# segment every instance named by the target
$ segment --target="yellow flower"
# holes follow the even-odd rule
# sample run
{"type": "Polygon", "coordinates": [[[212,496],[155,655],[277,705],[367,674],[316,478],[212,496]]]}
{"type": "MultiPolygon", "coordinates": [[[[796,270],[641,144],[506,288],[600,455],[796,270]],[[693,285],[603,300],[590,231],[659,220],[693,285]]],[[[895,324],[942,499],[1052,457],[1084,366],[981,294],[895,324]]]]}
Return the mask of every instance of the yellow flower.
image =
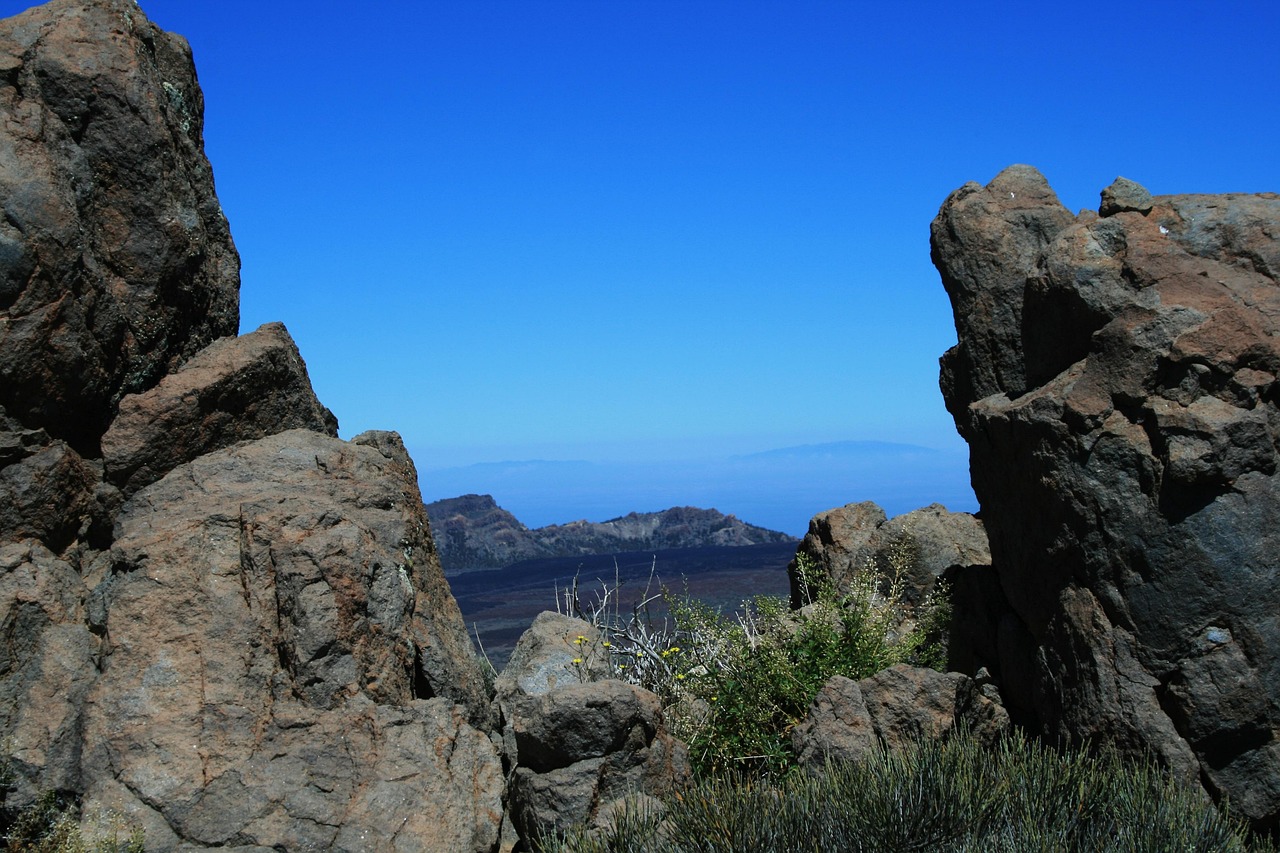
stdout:
{"type": "Polygon", "coordinates": [[[574,664],[580,664],[584,661],[580,658],[576,658],[571,662],[574,664]]]}
{"type": "Polygon", "coordinates": [[[685,674],[681,673],[679,673],[675,676],[677,680],[681,680],[685,679],[685,674]]]}
{"type": "Polygon", "coordinates": [[[608,641],[606,641],[602,644],[604,648],[610,648],[612,644],[608,641]]]}
{"type": "Polygon", "coordinates": [[[583,644],[586,640],[585,636],[581,635],[578,635],[574,642],[577,646],[583,644]]]}

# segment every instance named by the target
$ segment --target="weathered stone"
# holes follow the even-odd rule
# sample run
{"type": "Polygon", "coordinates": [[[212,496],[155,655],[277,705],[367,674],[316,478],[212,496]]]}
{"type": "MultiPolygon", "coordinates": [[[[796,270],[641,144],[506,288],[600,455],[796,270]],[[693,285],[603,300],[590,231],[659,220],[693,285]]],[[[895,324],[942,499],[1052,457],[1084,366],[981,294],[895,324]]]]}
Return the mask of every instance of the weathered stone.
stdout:
{"type": "Polygon", "coordinates": [[[0,380],[0,404],[29,427],[40,427],[91,458],[121,395],[146,388],[212,340],[237,332],[239,261],[214,190],[211,170],[202,150],[202,100],[187,42],[150,24],[135,3],[124,0],[56,0],[0,23],[0,177],[0,380]]]}
{"type": "MultiPolygon", "coordinates": [[[[147,851],[264,850],[472,851],[490,853],[497,845],[502,816],[503,772],[497,752],[487,736],[468,725],[459,707],[444,699],[414,700],[401,707],[377,706],[359,695],[340,709],[314,710],[283,702],[273,718],[262,719],[254,748],[219,755],[210,727],[187,747],[197,766],[203,761],[211,765],[208,779],[175,797],[182,803],[152,800],[145,788],[122,784],[105,774],[92,783],[84,799],[91,807],[114,811],[130,825],[146,829],[147,851]]],[[[207,721],[216,726],[217,714],[207,721]]]]}
{"type": "Polygon", "coordinates": [[[12,790],[6,797],[6,807],[13,808],[31,803],[42,790],[76,790],[80,777],[80,729],[82,704],[96,674],[98,639],[87,629],[83,603],[85,589],[77,572],[36,542],[0,544],[0,729],[8,767],[13,773],[12,790]]]}
{"type": "Polygon", "coordinates": [[[308,429],[337,437],[337,420],[314,395],[304,364],[291,337],[282,323],[270,323],[247,335],[217,340],[146,392],[124,396],[120,403],[119,412],[101,441],[107,476],[128,495],[155,481],[176,466],[240,441],[252,440],[294,428],[308,429]]]}
{"type": "Polygon", "coordinates": [[[856,761],[878,744],[872,720],[858,682],[843,676],[833,676],[818,692],[805,719],[792,730],[791,738],[793,750],[801,766],[820,767],[828,761],[856,761]]]}
{"type": "MultiPolygon", "coordinates": [[[[969,513],[951,513],[938,503],[887,520],[882,508],[872,502],[861,502],[819,513],[810,522],[809,530],[797,549],[797,558],[807,556],[811,565],[838,591],[846,590],[858,574],[869,569],[902,582],[904,600],[913,604],[922,600],[945,572],[962,567],[990,565],[990,553],[982,523],[969,513]]],[[[792,608],[800,608],[810,601],[811,593],[804,579],[798,575],[798,560],[788,566],[792,608]]]]}
{"type": "Polygon", "coordinates": [[[1145,214],[1155,205],[1151,194],[1139,184],[1123,177],[1117,177],[1115,181],[1101,192],[1099,214],[1105,217],[1117,213],[1130,211],[1145,214]]]}
{"type": "Polygon", "coordinates": [[[514,693],[502,703],[507,724],[509,757],[516,765],[510,792],[510,811],[513,822],[526,842],[532,843],[581,823],[603,823],[626,797],[638,794],[661,797],[689,781],[691,773],[685,746],[664,731],[659,698],[645,689],[621,682],[610,680],[567,685],[534,695],[514,693]]]}
{"type": "Polygon", "coordinates": [[[495,681],[495,690],[499,701],[521,694],[540,695],[556,688],[610,676],[608,650],[601,647],[601,638],[598,630],[585,621],[545,610],[536,617],[530,628],[522,634],[506,666],[495,681]]]}
{"type": "MultiPolygon", "coordinates": [[[[363,748],[350,741],[369,714],[395,717],[420,699],[440,697],[461,703],[473,721],[488,726],[488,706],[478,666],[431,545],[412,464],[395,434],[367,433],[348,443],[308,430],[293,430],[203,456],[135,494],[120,513],[109,575],[94,593],[104,639],[101,672],[85,701],[82,770],[88,786],[117,779],[183,840],[212,846],[258,833],[254,821],[271,822],[261,837],[302,832],[297,820],[325,824],[316,832],[355,831],[346,815],[357,803],[325,797],[326,807],[347,803],[335,812],[293,818],[293,778],[305,764],[313,774],[328,771],[306,756],[312,748],[333,750],[334,778],[314,785],[328,793],[341,781],[372,815],[394,803],[418,801],[423,779],[397,788],[401,770],[371,770],[373,776],[352,777],[352,766],[387,760],[377,723],[363,748]],[[317,746],[292,730],[311,724],[331,733],[317,746]]],[[[448,786],[472,783],[444,774],[435,797],[461,796],[448,786]]],[[[439,742],[427,738],[421,761],[449,755],[439,742]]],[[[341,834],[325,844],[343,845],[341,834]]]]}
{"type": "MultiPolygon", "coordinates": [[[[1156,196],[1144,216],[1131,202],[1107,204],[1104,219],[1088,212],[1070,217],[1035,170],[1013,166],[984,188],[970,183],[949,197],[933,225],[933,255],[953,303],[960,343],[943,358],[942,383],[947,405],[970,448],[972,477],[1008,611],[994,621],[998,635],[982,644],[1001,689],[1043,734],[1055,740],[1091,739],[1154,755],[1187,779],[1201,779],[1264,827],[1280,821],[1280,765],[1265,758],[1280,736],[1280,628],[1274,555],[1280,548],[1280,484],[1276,481],[1280,423],[1275,377],[1280,376],[1280,195],[1156,196]]],[[[968,617],[957,601],[957,621],[968,617]]]]}
{"type": "Polygon", "coordinates": [[[533,697],[522,697],[511,705],[511,718],[520,764],[539,774],[582,760],[602,757],[627,745],[648,743],[656,734],[661,716],[661,707],[656,695],[634,685],[610,680],[570,685],[533,697]]]}
{"type": "Polygon", "coordinates": [[[883,747],[893,749],[921,741],[943,739],[961,727],[983,744],[992,744],[1009,731],[1010,721],[995,689],[959,673],[943,673],[924,668],[899,665],[857,682],[842,676],[832,677],[818,693],[805,719],[792,731],[792,745],[800,764],[816,768],[831,760],[859,760],[870,750],[883,747]]]}
{"type": "Polygon", "coordinates": [[[65,442],[52,438],[43,430],[25,429],[0,409],[0,542],[37,539],[59,554],[79,538],[88,536],[96,520],[105,527],[104,510],[99,499],[100,471],[82,458],[65,442]]]}

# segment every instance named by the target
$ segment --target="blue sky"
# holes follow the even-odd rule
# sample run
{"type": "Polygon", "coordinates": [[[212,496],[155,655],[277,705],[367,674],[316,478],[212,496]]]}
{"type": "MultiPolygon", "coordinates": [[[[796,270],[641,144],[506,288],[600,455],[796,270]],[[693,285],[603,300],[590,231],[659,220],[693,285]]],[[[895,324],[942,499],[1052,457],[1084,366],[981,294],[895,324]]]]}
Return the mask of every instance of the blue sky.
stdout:
{"type": "MultiPolygon", "coordinates": [[[[715,499],[720,510],[799,533],[814,511],[874,497],[896,512],[937,499],[970,510],[965,455],[937,389],[937,358],[955,339],[947,298],[929,261],[928,224],[949,191],[1020,161],[1040,167],[1069,208],[1097,207],[1098,192],[1120,174],[1159,192],[1280,191],[1280,4],[1266,2],[1058,4],[568,0],[374,2],[141,0],[150,18],[191,40],[206,100],[206,148],[243,262],[242,331],[283,319],[299,344],[320,397],[339,417],[345,437],[369,428],[398,429],[415,455],[427,500],[507,485],[490,463],[525,460],[594,462],[586,480],[565,470],[495,497],[531,525],[715,499]],[[929,448],[899,474],[832,461],[785,466],[754,482],[731,457],[797,445],[883,440],[929,448]],[[787,505],[758,520],[748,508],[787,505]]],[[[0,2],[7,15],[27,4],[0,2]]]]}

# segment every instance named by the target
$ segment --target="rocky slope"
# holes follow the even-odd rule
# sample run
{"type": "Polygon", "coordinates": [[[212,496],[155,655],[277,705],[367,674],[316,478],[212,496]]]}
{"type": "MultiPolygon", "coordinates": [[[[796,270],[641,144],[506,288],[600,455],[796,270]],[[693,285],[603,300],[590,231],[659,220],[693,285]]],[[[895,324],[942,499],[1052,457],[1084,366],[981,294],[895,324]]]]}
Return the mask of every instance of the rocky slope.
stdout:
{"type": "Polygon", "coordinates": [[[950,195],[932,225],[933,257],[954,307],[959,343],[942,358],[942,389],[958,429],[970,445],[973,486],[980,501],[998,582],[957,608],[957,620],[985,628],[973,637],[974,664],[990,666],[1013,713],[1052,739],[1105,741],[1132,752],[1148,752],[1266,827],[1280,820],[1280,595],[1275,556],[1280,549],[1280,287],[1280,195],[1153,196],[1122,178],[1103,191],[1099,210],[1070,214],[1035,169],[1014,165],[986,185],[967,184],[950,195]]]}
{"type": "Polygon", "coordinates": [[[524,560],[618,552],[718,546],[741,546],[796,541],[792,536],[747,524],[713,509],[678,507],[655,513],[633,513],[603,522],[578,521],[529,530],[488,495],[470,495],[437,501],[426,505],[446,572],[473,568],[498,568],[524,560]]]}
{"type": "Polygon", "coordinates": [[[201,146],[201,97],[187,43],[152,26],[132,0],[55,0],[0,24],[0,399],[0,732],[6,781],[0,822],[48,790],[82,802],[86,816],[110,811],[145,831],[147,851],[222,849],[492,850],[497,847],[506,786],[481,673],[437,558],[412,462],[395,433],[368,432],[348,442],[337,439],[337,422],[312,391],[301,356],[280,323],[238,338],[238,262],[201,146]]]}

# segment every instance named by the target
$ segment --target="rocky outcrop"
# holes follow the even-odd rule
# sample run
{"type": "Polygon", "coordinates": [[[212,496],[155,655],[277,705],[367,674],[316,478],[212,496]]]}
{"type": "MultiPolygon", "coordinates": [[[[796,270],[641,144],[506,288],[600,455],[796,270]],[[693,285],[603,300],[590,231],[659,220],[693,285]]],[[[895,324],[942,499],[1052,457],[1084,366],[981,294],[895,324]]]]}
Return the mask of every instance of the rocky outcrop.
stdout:
{"type": "Polygon", "coordinates": [[[189,51],[181,38],[158,31],[128,0],[56,0],[1,24],[0,30],[0,382],[0,742],[4,747],[1,822],[48,790],[81,804],[88,820],[107,809],[146,833],[146,850],[295,849],[490,851],[498,846],[506,784],[483,678],[438,560],[411,459],[395,433],[371,432],[341,442],[334,417],[317,401],[298,351],[280,323],[237,339],[237,262],[200,145],[201,102],[189,51]]]}
{"type": "Polygon", "coordinates": [[[316,399],[301,356],[282,323],[269,323],[250,334],[216,341],[149,390],[122,398],[117,415],[101,441],[107,477],[127,495],[155,481],[178,465],[235,443],[294,428],[309,429],[337,438],[337,419],[316,399]]]}
{"type": "Polygon", "coordinates": [[[976,680],[957,672],[946,673],[901,664],[859,681],[836,675],[819,690],[804,721],[792,730],[792,747],[802,765],[818,769],[831,760],[858,761],[870,750],[880,748],[896,749],[924,740],[942,740],[961,728],[981,743],[991,745],[1010,730],[1010,721],[996,690],[983,676],[976,680]]]}
{"type": "Polygon", "coordinates": [[[236,333],[238,325],[239,259],[213,188],[212,172],[202,150],[203,104],[189,47],[183,38],[156,29],[130,0],[55,0],[0,24],[0,205],[0,309],[6,313],[0,329],[0,405],[30,428],[42,428],[86,457],[97,457],[97,443],[123,394],[144,390],[214,339],[236,333]]]}
{"type": "Polygon", "coordinates": [[[503,719],[505,752],[512,769],[508,808],[514,827],[526,844],[537,850],[538,842],[582,824],[601,827],[629,796],[638,795],[657,799],[688,783],[691,773],[686,746],[666,733],[658,696],[635,685],[609,679],[608,650],[601,647],[600,633],[585,621],[544,612],[520,639],[510,661],[496,681],[496,703],[503,719]]]}
{"type": "Polygon", "coordinates": [[[947,405],[971,451],[971,469],[1006,610],[981,616],[995,631],[985,640],[986,660],[1010,705],[1052,739],[1105,741],[1131,751],[1148,751],[1264,826],[1280,821],[1280,589],[1273,556],[1280,548],[1280,484],[1277,480],[1280,355],[1280,195],[1151,196],[1131,181],[1119,180],[1105,191],[1099,213],[1066,211],[1038,171],[1014,165],[985,186],[969,183],[948,197],[932,227],[933,257],[954,307],[959,343],[942,358],[942,386],[947,405]]]}
{"type": "Polygon", "coordinates": [[[654,513],[633,513],[603,522],[578,521],[529,530],[488,495],[470,495],[428,503],[427,507],[446,571],[474,568],[501,568],[524,560],[594,554],[716,546],[732,547],[795,541],[793,536],[744,523],[732,515],[725,515],[713,509],[678,507],[654,513]]]}
{"type": "Polygon", "coordinates": [[[797,550],[797,558],[788,566],[792,609],[798,609],[811,601],[813,583],[828,584],[838,592],[846,588],[860,572],[871,570],[900,581],[904,599],[913,604],[923,599],[946,572],[990,566],[990,552],[982,522],[969,513],[952,513],[938,503],[888,519],[882,509],[874,502],[861,502],[815,514],[797,550]],[[799,562],[807,557],[808,571],[820,573],[818,577],[803,578],[799,562]]]}

